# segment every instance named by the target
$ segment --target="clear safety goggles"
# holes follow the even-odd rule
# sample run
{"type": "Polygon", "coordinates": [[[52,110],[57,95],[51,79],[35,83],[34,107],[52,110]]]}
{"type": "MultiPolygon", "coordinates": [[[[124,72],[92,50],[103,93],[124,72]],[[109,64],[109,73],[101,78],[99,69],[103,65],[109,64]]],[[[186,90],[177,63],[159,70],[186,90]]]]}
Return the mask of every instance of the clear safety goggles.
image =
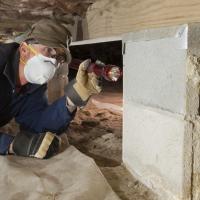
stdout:
{"type": "MultiPolygon", "coordinates": [[[[65,50],[62,48],[58,48],[44,47],[46,48],[46,52],[48,55],[46,56],[52,58],[56,59],[56,67],[58,67],[67,61],[67,56],[65,50]]],[[[31,45],[27,45],[27,46],[35,55],[39,54],[31,45]]]]}

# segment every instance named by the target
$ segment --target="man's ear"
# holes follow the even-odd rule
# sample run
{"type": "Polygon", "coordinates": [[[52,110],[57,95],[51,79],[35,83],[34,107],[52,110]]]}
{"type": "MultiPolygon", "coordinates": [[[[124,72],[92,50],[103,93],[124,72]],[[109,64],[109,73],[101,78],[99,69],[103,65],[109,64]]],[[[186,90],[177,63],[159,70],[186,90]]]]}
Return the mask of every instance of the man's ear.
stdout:
{"type": "Polygon", "coordinates": [[[30,51],[28,47],[27,48],[27,43],[26,42],[22,42],[20,45],[19,49],[20,53],[20,58],[25,61],[27,61],[29,59],[30,55],[30,51]]]}

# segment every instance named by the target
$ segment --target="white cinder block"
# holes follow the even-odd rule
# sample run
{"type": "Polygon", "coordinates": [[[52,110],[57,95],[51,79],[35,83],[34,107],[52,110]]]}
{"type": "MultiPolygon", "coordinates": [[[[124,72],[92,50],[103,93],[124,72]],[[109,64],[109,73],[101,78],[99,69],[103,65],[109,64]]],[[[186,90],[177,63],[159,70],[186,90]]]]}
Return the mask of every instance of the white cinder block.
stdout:
{"type": "Polygon", "coordinates": [[[184,33],[178,37],[175,35],[170,38],[165,38],[157,39],[146,41],[126,41],[126,53],[124,56],[124,95],[125,101],[129,99],[135,102],[143,104],[147,106],[156,107],[176,113],[185,113],[185,106],[186,84],[186,60],[187,50],[183,47],[186,42],[187,38],[184,33]]]}
{"type": "Polygon", "coordinates": [[[177,197],[181,197],[183,191],[182,185],[183,181],[184,159],[184,132],[185,124],[184,119],[180,116],[174,116],[167,112],[159,112],[156,110],[152,110],[147,107],[141,106],[137,104],[133,104],[132,102],[127,102],[124,106],[124,118],[123,153],[123,161],[132,172],[144,183],[148,186],[164,196],[165,194],[170,192],[177,197]]]}

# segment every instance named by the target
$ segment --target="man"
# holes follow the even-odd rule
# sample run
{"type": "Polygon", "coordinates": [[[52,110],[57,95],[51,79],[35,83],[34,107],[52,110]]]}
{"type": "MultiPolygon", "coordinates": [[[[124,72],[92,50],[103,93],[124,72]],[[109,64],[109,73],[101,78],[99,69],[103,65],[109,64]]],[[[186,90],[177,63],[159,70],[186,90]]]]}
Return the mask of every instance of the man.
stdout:
{"type": "Polygon", "coordinates": [[[46,95],[47,83],[53,76],[57,68],[65,62],[69,62],[70,54],[68,48],[70,33],[63,25],[56,21],[46,19],[40,21],[33,26],[24,41],[19,44],[18,43],[0,44],[0,127],[9,122],[13,117],[20,126],[22,130],[15,137],[2,133],[0,135],[0,155],[13,154],[23,156],[27,156],[39,158],[48,158],[58,152],[60,141],[59,134],[67,127],[74,116],[77,108],[85,105],[92,94],[96,94],[101,91],[101,87],[99,86],[97,77],[92,73],[87,73],[87,68],[90,63],[89,59],[80,64],[76,79],[69,83],[65,89],[65,95],[52,104],[48,106],[46,95]]]}

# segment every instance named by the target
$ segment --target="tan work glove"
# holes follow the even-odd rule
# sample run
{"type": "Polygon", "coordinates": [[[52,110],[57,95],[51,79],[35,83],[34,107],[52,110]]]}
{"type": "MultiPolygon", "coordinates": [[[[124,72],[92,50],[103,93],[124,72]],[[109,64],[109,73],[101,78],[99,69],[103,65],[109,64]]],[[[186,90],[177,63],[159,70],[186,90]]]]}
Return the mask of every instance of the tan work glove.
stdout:
{"type": "Polygon", "coordinates": [[[8,153],[17,155],[21,156],[32,157],[43,159],[49,158],[54,155],[58,153],[61,145],[61,139],[56,135],[50,132],[36,134],[29,132],[22,131],[16,135],[11,145],[8,153]]]}
{"type": "Polygon", "coordinates": [[[93,73],[89,73],[88,74],[87,69],[92,61],[89,59],[87,59],[80,64],[79,69],[76,76],[75,80],[71,81],[66,87],[65,89],[65,93],[66,97],[72,101],[74,105],[79,106],[84,106],[87,102],[89,98],[92,94],[96,94],[100,93],[102,89],[99,83],[98,77],[93,73]]]}
{"type": "Polygon", "coordinates": [[[87,68],[88,68],[91,62],[91,60],[89,59],[87,59],[80,64],[79,69],[77,73],[76,80],[76,82],[73,87],[79,95],[83,101],[86,101],[92,94],[96,94],[100,93],[102,89],[99,85],[99,81],[97,76],[93,73],[89,73],[87,72],[87,68]]]}

